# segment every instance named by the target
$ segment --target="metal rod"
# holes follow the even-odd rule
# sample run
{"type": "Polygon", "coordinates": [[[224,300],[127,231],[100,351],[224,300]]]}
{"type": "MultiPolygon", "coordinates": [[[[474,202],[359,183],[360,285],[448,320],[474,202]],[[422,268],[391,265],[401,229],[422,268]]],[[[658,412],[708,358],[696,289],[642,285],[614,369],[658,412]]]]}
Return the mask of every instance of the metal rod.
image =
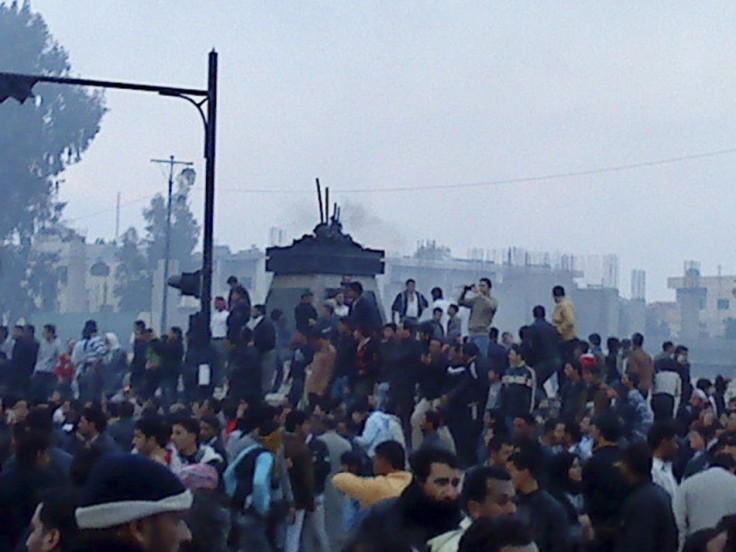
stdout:
{"type": "Polygon", "coordinates": [[[326,187],[325,192],[325,223],[329,223],[329,207],[330,203],[329,200],[329,187],[326,187]]]}
{"type": "Polygon", "coordinates": [[[319,209],[320,215],[320,224],[324,223],[324,215],[323,200],[321,191],[321,187],[320,183],[319,178],[316,178],[316,185],[318,196],[319,209]]]}
{"type": "MultiPolygon", "coordinates": [[[[205,155],[206,159],[205,180],[205,206],[203,232],[203,254],[201,297],[202,333],[209,338],[212,296],[213,255],[214,208],[215,196],[215,172],[217,97],[217,75],[218,55],[214,50],[209,53],[208,66],[207,117],[205,155]]],[[[209,339],[204,342],[209,345],[209,339]]]]}

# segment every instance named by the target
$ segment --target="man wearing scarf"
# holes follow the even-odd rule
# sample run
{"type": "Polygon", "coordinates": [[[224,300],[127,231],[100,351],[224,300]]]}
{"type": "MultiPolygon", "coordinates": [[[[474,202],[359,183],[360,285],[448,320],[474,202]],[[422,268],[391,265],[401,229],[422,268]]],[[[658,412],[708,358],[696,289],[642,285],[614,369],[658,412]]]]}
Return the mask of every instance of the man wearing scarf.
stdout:
{"type": "Polygon", "coordinates": [[[447,450],[430,448],[417,451],[411,458],[410,463],[414,479],[398,498],[384,500],[371,508],[353,536],[354,542],[367,535],[384,534],[393,535],[416,551],[421,552],[428,550],[428,541],[442,534],[459,528],[462,517],[459,497],[462,475],[457,457],[447,450]]]}

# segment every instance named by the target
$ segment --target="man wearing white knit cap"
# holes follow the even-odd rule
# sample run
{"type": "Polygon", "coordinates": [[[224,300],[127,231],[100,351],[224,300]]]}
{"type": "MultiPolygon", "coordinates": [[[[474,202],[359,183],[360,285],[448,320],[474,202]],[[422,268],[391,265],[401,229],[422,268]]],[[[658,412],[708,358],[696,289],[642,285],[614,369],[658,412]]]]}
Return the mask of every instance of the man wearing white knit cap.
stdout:
{"type": "Polygon", "coordinates": [[[175,475],[163,465],[140,455],[125,454],[105,455],[90,474],[81,495],[75,515],[80,531],[80,541],[74,548],[75,552],[97,551],[114,552],[177,552],[181,544],[191,540],[191,533],[182,518],[192,505],[192,495],[175,475]]]}

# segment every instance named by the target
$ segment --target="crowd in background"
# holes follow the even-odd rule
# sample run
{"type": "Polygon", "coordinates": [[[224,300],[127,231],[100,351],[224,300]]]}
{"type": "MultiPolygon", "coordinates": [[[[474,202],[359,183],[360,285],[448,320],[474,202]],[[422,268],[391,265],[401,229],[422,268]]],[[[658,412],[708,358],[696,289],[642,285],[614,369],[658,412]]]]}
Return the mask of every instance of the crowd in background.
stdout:
{"type": "Polygon", "coordinates": [[[129,345],[88,320],[78,341],[62,345],[52,324],[43,326],[40,337],[29,323],[0,329],[0,551],[100,550],[161,551],[285,551],[577,552],[584,551],[656,552],[736,550],[736,390],[726,378],[692,378],[687,346],[666,341],[654,357],[647,353],[641,333],[624,339],[578,336],[574,307],[561,286],[553,288],[551,316],[543,305],[534,306],[529,323],[515,332],[501,332],[492,324],[500,306],[488,278],[464,287],[460,297],[446,298],[439,287],[425,297],[409,279],[385,315],[359,282],[347,279],[334,295],[318,299],[306,289],[291,313],[252,304],[247,290],[232,276],[228,296],[215,298],[209,339],[173,326],[161,337],[141,320],[134,323],[129,345]]]}

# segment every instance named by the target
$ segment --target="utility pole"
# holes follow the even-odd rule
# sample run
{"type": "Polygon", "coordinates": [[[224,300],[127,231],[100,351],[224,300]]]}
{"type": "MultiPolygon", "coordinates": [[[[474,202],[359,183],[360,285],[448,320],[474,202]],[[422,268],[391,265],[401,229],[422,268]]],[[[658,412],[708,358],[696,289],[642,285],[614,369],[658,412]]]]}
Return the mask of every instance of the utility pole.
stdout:
{"type": "Polygon", "coordinates": [[[122,193],[118,192],[116,198],[116,209],[115,232],[115,242],[117,245],[119,239],[120,219],[120,210],[121,194],[122,193]]]}
{"type": "Polygon", "coordinates": [[[169,159],[151,159],[151,163],[164,164],[168,164],[169,168],[166,223],[164,259],[165,259],[163,281],[161,324],[161,336],[165,335],[167,329],[168,319],[168,284],[170,259],[171,237],[172,196],[173,192],[173,175],[175,166],[193,166],[192,162],[176,160],[174,155],[170,155],[169,159]]]}

